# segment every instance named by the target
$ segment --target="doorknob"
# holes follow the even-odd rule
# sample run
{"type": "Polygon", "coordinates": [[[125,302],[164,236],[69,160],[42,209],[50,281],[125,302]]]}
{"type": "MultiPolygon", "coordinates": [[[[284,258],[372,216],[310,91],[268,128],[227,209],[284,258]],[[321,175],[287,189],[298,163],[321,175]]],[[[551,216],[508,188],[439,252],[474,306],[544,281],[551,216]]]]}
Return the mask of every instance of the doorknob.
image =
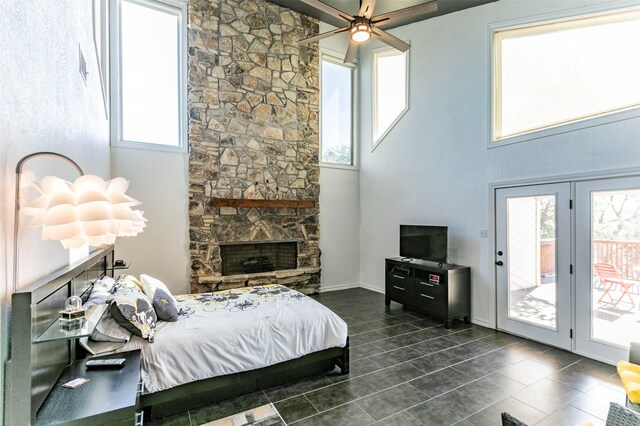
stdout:
{"type": "Polygon", "coordinates": [[[503,264],[503,261],[499,261],[501,260],[495,262],[495,264],[499,266],[503,266],[504,262],[503,264]]]}

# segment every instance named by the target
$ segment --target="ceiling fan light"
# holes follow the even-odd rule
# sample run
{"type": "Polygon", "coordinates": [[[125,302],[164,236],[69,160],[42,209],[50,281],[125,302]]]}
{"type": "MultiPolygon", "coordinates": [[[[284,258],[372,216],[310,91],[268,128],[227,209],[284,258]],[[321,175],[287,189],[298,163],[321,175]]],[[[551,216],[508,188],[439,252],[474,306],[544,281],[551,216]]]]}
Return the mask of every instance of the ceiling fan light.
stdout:
{"type": "Polygon", "coordinates": [[[365,24],[357,24],[351,28],[350,33],[350,37],[352,41],[359,43],[365,42],[371,38],[371,31],[369,25],[365,24]]]}

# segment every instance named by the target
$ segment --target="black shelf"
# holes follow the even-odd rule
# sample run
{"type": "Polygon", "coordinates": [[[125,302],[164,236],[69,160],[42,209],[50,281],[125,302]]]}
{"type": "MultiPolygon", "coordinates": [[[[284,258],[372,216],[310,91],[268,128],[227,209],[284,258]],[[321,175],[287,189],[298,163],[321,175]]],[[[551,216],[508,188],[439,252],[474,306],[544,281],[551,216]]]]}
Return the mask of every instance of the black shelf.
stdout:
{"type": "Polygon", "coordinates": [[[469,323],[470,309],[470,267],[447,264],[441,264],[415,259],[397,258],[386,258],[385,265],[385,304],[389,307],[391,300],[404,304],[407,307],[441,319],[445,322],[445,327],[449,328],[453,320],[461,319],[469,323]]]}
{"type": "Polygon", "coordinates": [[[141,389],[140,368],[140,350],[136,350],[98,357],[92,359],[121,358],[126,358],[124,366],[117,368],[87,369],[85,365],[86,359],[76,361],[64,370],[36,416],[35,425],[49,425],[53,424],[74,425],[94,425],[142,424],[142,413],[138,413],[141,389]],[[64,383],[79,377],[90,379],[87,383],[73,389],[62,387],[64,383]]]}

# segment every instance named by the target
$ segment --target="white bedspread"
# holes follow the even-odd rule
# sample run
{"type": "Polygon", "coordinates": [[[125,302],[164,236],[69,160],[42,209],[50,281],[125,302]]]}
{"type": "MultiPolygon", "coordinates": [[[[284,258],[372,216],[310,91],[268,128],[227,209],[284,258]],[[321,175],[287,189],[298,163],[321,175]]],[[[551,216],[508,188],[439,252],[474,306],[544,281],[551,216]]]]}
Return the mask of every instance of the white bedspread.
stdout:
{"type": "Polygon", "coordinates": [[[264,286],[197,295],[177,295],[177,307],[183,311],[178,322],[158,322],[158,328],[153,344],[135,336],[119,351],[125,351],[141,348],[143,353],[142,372],[146,393],[152,393],[190,382],[264,367],[300,357],[307,354],[334,347],[344,347],[347,339],[347,325],[340,317],[316,301],[300,293],[281,286],[264,286]]]}

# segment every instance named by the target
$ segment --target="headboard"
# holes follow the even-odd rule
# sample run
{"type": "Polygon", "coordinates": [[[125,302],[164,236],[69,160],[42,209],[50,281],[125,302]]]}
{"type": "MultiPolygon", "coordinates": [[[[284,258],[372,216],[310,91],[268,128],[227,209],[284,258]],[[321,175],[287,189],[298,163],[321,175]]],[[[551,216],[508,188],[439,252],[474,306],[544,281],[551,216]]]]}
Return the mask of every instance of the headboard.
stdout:
{"type": "Polygon", "coordinates": [[[49,393],[63,370],[75,357],[75,341],[71,340],[48,341],[36,343],[36,339],[59,318],[59,312],[64,306],[65,300],[72,295],[82,296],[97,279],[105,275],[113,275],[114,246],[108,247],[95,251],[85,258],[57,271],[46,277],[37,281],[12,295],[11,334],[11,349],[10,360],[7,364],[11,381],[9,421],[11,425],[27,425],[33,423],[37,412],[49,393]]]}

